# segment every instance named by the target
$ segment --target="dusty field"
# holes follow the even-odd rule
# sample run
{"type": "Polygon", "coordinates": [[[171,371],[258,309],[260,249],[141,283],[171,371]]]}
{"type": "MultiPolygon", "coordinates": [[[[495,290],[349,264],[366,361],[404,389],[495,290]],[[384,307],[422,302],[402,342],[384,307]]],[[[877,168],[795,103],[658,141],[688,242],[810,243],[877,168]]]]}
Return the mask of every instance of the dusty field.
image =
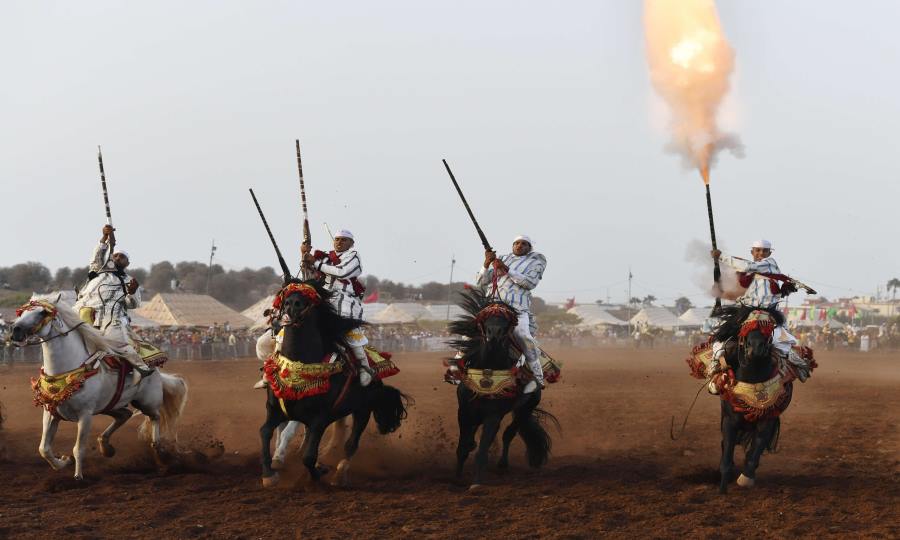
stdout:
{"type": "MultiPolygon", "coordinates": [[[[441,382],[440,354],[397,355],[403,373],[390,381],[417,399],[406,424],[392,436],[367,433],[355,463],[352,489],[310,486],[294,453],[278,489],[263,491],[259,479],[257,430],[263,419],[263,393],[250,388],[258,375],[256,362],[173,363],[169,368],[188,377],[191,398],[180,430],[182,446],[207,455],[159,476],[153,469],[147,452],[137,443],[134,419],[113,437],[120,453],[107,461],[93,450],[82,484],[70,480],[71,470],[54,473],[36,452],[40,433],[40,411],[31,405],[28,378],[37,371],[33,365],[0,371],[0,398],[6,418],[0,436],[0,538],[183,538],[371,538],[380,537],[491,538],[700,537],[900,537],[898,473],[900,452],[900,354],[817,353],[820,366],[809,383],[796,387],[793,404],[783,417],[780,452],[763,457],[756,488],[748,492],[734,486],[726,497],[716,491],[719,440],[717,399],[703,394],[681,441],[669,440],[669,416],[684,413],[699,384],[687,374],[684,349],[630,350],[553,350],[565,363],[563,381],[545,393],[544,406],[562,422],[548,467],[535,471],[525,468],[521,441],[515,443],[511,470],[505,475],[490,474],[490,487],[471,495],[452,475],[456,437],[454,389],[441,382]]],[[[63,423],[55,445],[58,453],[71,453],[75,425],[63,423]]],[[[106,417],[97,417],[95,432],[106,426],[106,417]]]]}

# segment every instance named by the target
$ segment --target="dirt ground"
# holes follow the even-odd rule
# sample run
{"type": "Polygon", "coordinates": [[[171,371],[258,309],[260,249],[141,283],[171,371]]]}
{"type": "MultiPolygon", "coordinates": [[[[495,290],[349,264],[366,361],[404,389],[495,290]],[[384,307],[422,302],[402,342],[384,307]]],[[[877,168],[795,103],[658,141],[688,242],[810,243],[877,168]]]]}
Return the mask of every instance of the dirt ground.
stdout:
{"type": "MultiPolygon", "coordinates": [[[[32,365],[0,370],[0,397],[5,418],[0,435],[0,538],[364,538],[409,536],[433,538],[760,537],[900,538],[900,489],[898,483],[900,448],[900,353],[817,352],[820,367],[808,383],[796,386],[793,403],[783,417],[779,453],[763,455],[755,489],[745,490],[734,485],[725,497],[717,493],[719,447],[717,398],[702,394],[681,440],[669,439],[670,417],[682,418],[699,385],[685,366],[686,347],[649,350],[611,349],[550,351],[565,362],[562,381],[545,392],[543,406],[558,417],[563,432],[553,432],[554,448],[549,465],[537,471],[525,467],[522,441],[515,441],[510,471],[503,476],[491,471],[487,488],[472,494],[452,477],[456,432],[454,388],[441,382],[440,354],[396,354],[402,373],[389,381],[416,399],[406,423],[389,437],[367,432],[353,466],[353,487],[311,486],[294,451],[278,488],[263,490],[258,462],[258,428],[264,417],[264,393],[251,389],[259,365],[256,361],[172,362],[167,369],[187,377],[191,394],[179,432],[181,448],[194,453],[163,476],[154,471],[148,452],[137,440],[134,419],[114,436],[118,455],[104,460],[93,446],[82,483],[71,479],[72,469],[54,473],[36,452],[40,435],[40,410],[32,406],[28,380],[38,369],[32,365]]],[[[54,448],[59,453],[71,454],[75,424],[63,423],[54,448]]],[[[93,424],[97,433],[108,423],[104,416],[93,424]]],[[[336,464],[337,456],[326,456],[325,463],[336,464]]]]}

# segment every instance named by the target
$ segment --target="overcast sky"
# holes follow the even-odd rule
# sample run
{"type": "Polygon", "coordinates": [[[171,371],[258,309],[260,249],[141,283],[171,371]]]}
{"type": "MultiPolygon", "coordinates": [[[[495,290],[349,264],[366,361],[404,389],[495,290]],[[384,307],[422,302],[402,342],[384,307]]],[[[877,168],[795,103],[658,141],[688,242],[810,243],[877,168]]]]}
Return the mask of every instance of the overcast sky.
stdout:
{"type": "MultiPolygon", "coordinates": [[[[117,238],[140,268],[162,260],[207,260],[211,239],[219,246],[216,262],[233,269],[277,264],[246,189],[254,187],[284,252],[298,252],[301,215],[293,139],[301,139],[315,244],[326,245],[322,222],[354,231],[366,273],[412,283],[449,279],[451,254],[457,256],[456,278],[471,278],[482,261],[482,248],[439,160],[447,158],[492,244],[506,252],[515,234],[528,233],[550,262],[537,294],[551,300],[624,300],[629,266],[634,274],[633,295],[653,294],[668,303],[681,294],[703,304],[697,264],[685,259],[690,243],[709,240],[702,181],[663,149],[667,139],[664,109],[649,84],[638,0],[563,2],[483,1],[431,2],[195,1],[189,2],[4,1],[0,6],[0,197],[4,230],[0,267],[34,259],[54,268],[86,264],[104,220],[95,149],[102,143],[117,238]]],[[[867,293],[899,274],[898,225],[900,121],[900,3],[876,0],[719,1],[723,28],[736,53],[736,73],[722,114],[724,127],[738,133],[747,148],[744,160],[725,155],[711,176],[720,245],[742,256],[756,237],[772,239],[780,267],[831,297],[867,293]]]]}

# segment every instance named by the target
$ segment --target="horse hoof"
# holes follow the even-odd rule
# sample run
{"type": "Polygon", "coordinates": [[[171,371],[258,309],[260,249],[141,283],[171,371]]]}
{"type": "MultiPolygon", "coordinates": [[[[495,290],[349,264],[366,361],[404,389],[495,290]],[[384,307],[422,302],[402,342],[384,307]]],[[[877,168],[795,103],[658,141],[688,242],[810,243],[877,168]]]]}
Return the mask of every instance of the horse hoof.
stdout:
{"type": "Polygon", "coordinates": [[[755,479],[747,477],[742,473],[737,480],[737,485],[748,488],[753,487],[755,483],[755,479]]]}
{"type": "Polygon", "coordinates": [[[317,464],[315,468],[319,476],[323,476],[328,474],[331,470],[326,466],[321,464],[317,464]]]}
{"type": "Polygon", "coordinates": [[[279,482],[280,479],[278,473],[274,473],[271,477],[262,477],[262,484],[264,488],[270,488],[276,486],[279,482]]]}
{"type": "Polygon", "coordinates": [[[116,453],[115,448],[110,444],[98,438],[98,448],[102,456],[106,458],[112,458],[116,453]]]}
{"type": "Polygon", "coordinates": [[[68,466],[73,462],[73,458],[71,456],[63,455],[59,457],[59,469],[62,469],[68,466]]]}
{"type": "Polygon", "coordinates": [[[83,481],[83,475],[81,474],[77,474],[73,476],[74,480],[79,481],[83,481]]]}
{"type": "Polygon", "coordinates": [[[472,493],[473,492],[478,492],[483,490],[484,486],[481,484],[471,484],[468,489],[468,492],[472,493]]]}
{"type": "Polygon", "coordinates": [[[334,481],[333,480],[333,485],[337,487],[348,487],[350,484],[350,463],[345,459],[338,464],[334,481]]]}
{"type": "Polygon", "coordinates": [[[282,460],[278,459],[273,459],[270,465],[272,469],[276,470],[280,470],[284,468],[284,463],[282,460]]]}

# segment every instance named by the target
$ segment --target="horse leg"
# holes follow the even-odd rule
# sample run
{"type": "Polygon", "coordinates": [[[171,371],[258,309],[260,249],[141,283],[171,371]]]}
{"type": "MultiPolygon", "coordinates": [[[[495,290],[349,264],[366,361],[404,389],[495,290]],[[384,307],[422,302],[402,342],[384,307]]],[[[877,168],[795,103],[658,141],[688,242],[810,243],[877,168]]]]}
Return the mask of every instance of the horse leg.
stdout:
{"type": "Polygon", "coordinates": [[[310,474],[311,479],[315,482],[319,481],[323,473],[328,470],[318,467],[318,458],[319,446],[325,430],[327,426],[321,425],[325,422],[316,422],[316,424],[308,427],[304,443],[305,449],[303,456],[303,462],[310,474]]]}
{"type": "Polygon", "coordinates": [[[759,464],[761,456],[768,445],[774,432],[775,419],[757,423],[755,433],[752,441],[745,455],[745,460],[743,470],[737,481],[738,485],[742,487],[753,487],[755,483],[755,474],[759,464]]]}
{"type": "Polygon", "coordinates": [[[267,403],[267,417],[265,423],[260,427],[261,449],[262,481],[263,487],[272,487],[278,484],[279,478],[278,473],[272,470],[271,443],[271,439],[276,427],[282,423],[286,419],[283,414],[269,403],[267,403]]]}
{"type": "Polygon", "coordinates": [[[464,464],[472,450],[474,450],[476,445],[474,439],[477,428],[477,424],[475,420],[471,418],[460,408],[458,413],[459,435],[458,443],[456,452],[457,456],[456,478],[461,479],[463,475],[464,464]]]}
{"type": "MultiPolygon", "coordinates": [[[[334,481],[334,485],[342,487],[346,487],[350,485],[350,461],[358,449],[361,437],[366,427],[370,420],[371,414],[367,409],[363,411],[357,411],[353,413],[353,422],[351,434],[344,444],[344,450],[345,458],[337,465],[337,473],[334,481]]],[[[343,419],[339,419],[337,423],[343,423],[343,419]]]]}
{"type": "Polygon", "coordinates": [[[59,425],[59,419],[51,414],[45,409],[43,412],[42,427],[42,436],[38,451],[41,456],[45,459],[54,470],[59,470],[68,466],[71,462],[71,458],[67,456],[63,456],[57,458],[52,449],[52,444],[59,425]]]}
{"type": "Polygon", "coordinates": [[[518,431],[518,415],[515,415],[513,420],[510,424],[504,431],[502,437],[502,454],[497,466],[502,470],[506,470],[509,465],[509,449],[512,441],[515,437],[518,431]]]}
{"type": "Polygon", "coordinates": [[[720,462],[720,479],[719,492],[723,494],[727,492],[727,488],[734,466],[734,462],[733,455],[735,446],[737,442],[738,420],[729,415],[724,409],[728,405],[723,402],[722,418],[721,422],[722,440],[722,454],[720,462]]]}
{"type": "Polygon", "coordinates": [[[116,452],[115,448],[110,444],[109,440],[112,434],[131,418],[132,412],[130,409],[124,407],[106,413],[114,419],[112,423],[107,427],[97,439],[98,444],[98,448],[102,456],[109,458],[113,457],[116,452]]]}
{"type": "Polygon", "coordinates": [[[79,417],[77,424],[77,432],[76,441],[73,450],[73,454],[75,462],[75,469],[74,478],[77,480],[83,480],[82,470],[84,458],[86,453],[87,439],[89,439],[92,420],[92,413],[86,412],[79,417]]]}
{"type": "Polygon", "coordinates": [[[498,432],[502,418],[501,414],[496,414],[486,418],[482,428],[481,440],[475,458],[475,476],[470,489],[476,489],[483,483],[483,477],[487,464],[489,451],[498,432]]]}
{"type": "Polygon", "coordinates": [[[288,449],[300,426],[300,422],[296,421],[290,421],[281,424],[279,431],[276,438],[276,448],[271,463],[271,467],[276,470],[282,469],[286,460],[286,456],[288,449]]]}

